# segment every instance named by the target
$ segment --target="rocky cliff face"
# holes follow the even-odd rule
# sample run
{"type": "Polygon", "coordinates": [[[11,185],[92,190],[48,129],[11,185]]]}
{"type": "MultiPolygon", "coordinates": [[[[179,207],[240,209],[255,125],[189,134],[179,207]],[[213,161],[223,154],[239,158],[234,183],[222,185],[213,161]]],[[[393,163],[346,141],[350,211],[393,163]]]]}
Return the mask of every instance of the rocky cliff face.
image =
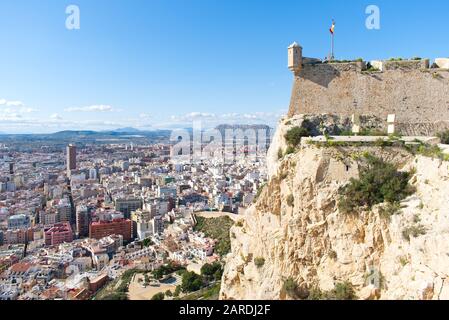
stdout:
{"type": "Polygon", "coordinates": [[[320,148],[304,143],[296,153],[278,159],[278,149],[287,149],[283,137],[290,126],[297,125],[303,121],[303,117],[297,116],[281,123],[268,155],[268,165],[270,180],[254,206],[247,210],[245,217],[231,229],[232,253],[228,256],[222,283],[221,299],[292,299],[283,288],[285,280],[290,278],[302,289],[318,288],[323,291],[332,290],[337,283],[348,281],[353,285],[359,299],[449,299],[449,163],[419,156],[415,157],[400,148],[358,147],[320,148]],[[411,181],[418,191],[401,203],[401,211],[389,219],[383,218],[379,211],[381,205],[357,215],[342,214],[337,207],[339,189],[359,174],[359,168],[354,156],[367,151],[397,165],[403,170],[416,172],[411,181]],[[407,241],[404,231],[413,228],[421,230],[407,241]]]}

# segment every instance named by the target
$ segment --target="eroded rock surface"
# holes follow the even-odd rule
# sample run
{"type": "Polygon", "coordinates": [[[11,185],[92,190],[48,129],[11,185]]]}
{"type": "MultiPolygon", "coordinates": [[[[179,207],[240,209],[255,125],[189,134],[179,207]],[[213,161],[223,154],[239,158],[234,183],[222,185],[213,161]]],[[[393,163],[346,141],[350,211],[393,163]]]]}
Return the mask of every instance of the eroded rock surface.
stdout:
{"type": "Polygon", "coordinates": [[[300,287],[309,288],[316,287],[323,291],[332,290],[336,283],[347,281],[353,284],[359,299],[449,299],[449,163],[420,156],[413,156],[401,148],[357,147],[319,148],[303,142],[297,152],[279,159],[278,150],[287,148],[284,137],[290,127],[302,124],[302,116],[297,116],[286,124],[285,119],[278,129],[268,155],[268,171],[271,179],[257,201],[246,213],[245,217],[231,229],[232,253],[228,256],[222,283],[221,299],[291,299],[282,288],[286,278],[293,278],[300,287]],[[368,152],[389,162],[396,163],[403,171],[414,169],[415,173],[411,180],[417,192],[402,202],[401,212],[388,219],[382,218],[377,207],[357,215],[347,215],[339,212],[337,204],[339,188],[347,184],[350,178],[359,176],[359,168],[355,160],[358,154],[368,152]],[[425,228],[425,233],[407,240],[403,235],[404,229],[417,224],[425,228]],[[263,266],[256,266],[254,258],[264,258],[263,266]]]}

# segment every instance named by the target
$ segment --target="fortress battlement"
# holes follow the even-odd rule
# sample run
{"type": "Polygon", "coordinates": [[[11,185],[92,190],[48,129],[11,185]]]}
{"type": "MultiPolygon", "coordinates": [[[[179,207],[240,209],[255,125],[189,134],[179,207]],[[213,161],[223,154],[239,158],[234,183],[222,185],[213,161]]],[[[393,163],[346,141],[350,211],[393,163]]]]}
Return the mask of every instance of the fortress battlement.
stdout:
{"type": "Polygon", "coordinates": [[[414,135],[433,135],[442,130],[449,127],[449,59],[438,59],[431,65],[429,59],[375,61],[325,62],[318,59],[302,57],[302,47],[295,43],[288,48],[289,69],[294,73],[294,80],[289,111],[289,116],[297,114],[330,114],[348,117],[366,115],[378,117],[387,124],[387,117],[393,115],[401,134],[414,135]]]}
{"type": "Polygon", "coordinates": [[[368,62],[360,60],[350,61],[346,61],[324,62],[318,59],[308,58],[302,58],[302,65],[298,72],[304,68],[328,68],[330,65],[334,70],[342,72],[347,71],[356,71],[361,72],[366,71],[373,72],[380,71],[378,72],[397,70],[407,71],[418,70],[427,70],[438,71],[439,68],[443,71],[448,69],[441,68],[436,64],[430,67],[430,59],[425,59],[417,58],[409,60],[377,60],[368,62]]]}

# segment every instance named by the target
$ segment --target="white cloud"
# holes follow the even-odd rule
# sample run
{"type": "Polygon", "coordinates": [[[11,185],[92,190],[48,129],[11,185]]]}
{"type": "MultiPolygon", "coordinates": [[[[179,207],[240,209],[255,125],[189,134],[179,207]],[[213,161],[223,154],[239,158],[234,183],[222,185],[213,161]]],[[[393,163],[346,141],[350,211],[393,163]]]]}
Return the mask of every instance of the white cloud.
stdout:
{"type": "Polygon", "coordinates": [[[178,128],[191,127],[194,121],[202,121],[201,125],[205,128],[211,128],[221,124],[266,124],[274,127],[285,112],[285,110],[279,110],[276,112],[265,112],[243,113],[239,113],[235,112],[220,114],[200,112],[193,112],[182,115],[174,115],[170,117],[170,121],[165,123],[159,123],[154,126],[169,128],[178,128]]]}
{"type": "Polygon", "coordinates": [[[0,121],[6,122],[17,121],[23,121],[25,115],[30,114],[37,111],[36,109],[26,106],[25,106],[23,102],[16,100],[8,100],[2,98],[0,101],[0,121]]]}
{"type": "Polygon", "coordinates": [[[2,128],[2,132],[13,133],[22,133],[24,132],[31,133],[54,132],[62,130],[105,130],[114,129],[123,126],[123,124],[118,122],[95,120],[73,121],[65,120],[60,117],[58,119],[56,113],[50,117],[51,119],[24,118],[19,115],[0,116],[0,125],[2,128]]]}
{"type": "Polygon", "coordinates": [[[20,107],[24,105],[21,101],[7,101],[6,104],[8,106],[20,107]]]}
{"type": "Polygon", "coordinates": [[[90,105],[92,106],[78,107],[68,108],[64,110],[67,112],[112,112],[116,111],[112,106],[108,105],[90,105]]]}
{"type": "Polygon", "coordinates": [[[63,119],[59,114],[55,113],[56,114],[52,114],[50,117],[50,119],[55,120],[61,120],[63,119]]]}
{"type": "MultiPolygon", "coordinates": [[[[200,121],[202,127],[205,129],[213,128],[221,124],[266,124],[274,127],[286,110],[278,110],[275,112],[264,112],[244,113],[234,112],[224,113],[194,112],[162,118],[145,113],[138,113],[133,117],[128,118],[120,117],[112,117],[115,119],[99,119],[99,117],[87,117],[83,116],[82,119],[74,119],[77,117],[65,117],[59,113],[40,116],[36,113],[32,113],[35,109],[24,107],[6,107],[6,102],[1,106],[2,101],[0,99],[0,124],[3,132],[53,132],[65,130],[107,130],[125,127],[134,127],[142,130],[188,128],[191,127],[195,121],[200,121]]],[[[71,110],[81,110],[84,112],[111,112],[111,109],[117,112],[117,110],[109,106],[94,105],[94,106],[79,108],[71,108],[71,110]]]]}
{"type": "Polygon", "coordinates": [[[153,117],[149,114],[145,113],[141,113],[140,115],[139,113],[139,117],[142,119],[149,119],[153,117]]]}
{"type": "Polygon", "coordinates": [[[216,114],[212,113],[194,112],[190,112],[192,113],[188,113],[187,116],[193,118],[215,118],[216,116],[216,114]]]}
{"type": "Polygon", "coordinates": [[[37,111],[36,109],[27,107],[23,107],[17,110],[21,113],[32,113],[37,111]]]}
{"type": "MultiPolygon", "coordinates": [[[[3,106],[4,107],[0,107],[0,119],[7,120],[22,119],[23,115],[32,113],[36,111],[36,109],[22,106],[23,107],[16,107],[20,105],[18,104],[17,103],[15,107],[13,107],[8,106],[8,102],[4,102],[3,106]]],[[[4,101],[0,101],[0,103],[2,102],[4,101]]]]}
{"type": "Polygon", "coordinates": [[[24,117],[20,114],[16,113],[0,113],[0,121],[15,121],[20,120],[24,117]]]}
{"type": "Polygon", "coordinates": [[[182,122],[198,120],[211,119],[212,119],[216,118],[216,114],[212,113],[196,112],[192,112],[182,115],[175,115],[171,116],[171,120],[177,122],[182,122]]]}
{"type": "Polygon", "coordinates": [[[0,113],[6,114],[17,113],[28,113],[35,112],[36,110],[32,108],[28,108],[22,107],[24,108],[0,108],[0,113]]]}
{"type": "Polygon", "coordinates": [[[0,106],[16,107],[20,107],[24,106],[23,102],[19,101],[9,101],[5,99],[0,99],[0,106]]]}

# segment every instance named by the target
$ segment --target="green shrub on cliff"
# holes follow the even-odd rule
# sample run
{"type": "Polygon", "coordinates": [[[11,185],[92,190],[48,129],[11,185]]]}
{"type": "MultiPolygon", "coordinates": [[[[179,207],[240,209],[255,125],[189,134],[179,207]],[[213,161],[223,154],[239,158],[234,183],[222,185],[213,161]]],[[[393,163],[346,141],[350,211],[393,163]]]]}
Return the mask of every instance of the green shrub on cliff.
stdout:
{"type": "Polygon", "coordinates": [[[307,129],[303,127],[295,127],[291,129],[290,129],[285,136],[285,138],[289,146],[296,147],[300,144],[302,138],[311,136],[310,131],[307,129]]]}
{"type": "Polygon", "coordinates": [[[340,60],[331,60],[328,62],[332,64],[339,63],[349,63],[358,62],[362,62],[364,61],[363,58],[356,58],[358,59],[350,60],[346,59],[340,60]]]}
{"type": "Polygon", "coordinates": [[[375,205],[386,202],[391,203],[399,202],[414,192],[409,182],[411,175],[409,172],[400,172],[393,164],[387,163],[380,159],[371,155],[365,155],[361,170],[359,179],[351,179],[349,184],[340,190],[340,197],[338,207],[344,213],[354,213],[358,208],[365,207],[370,208],[375,205]]]}
{"type": "Polygon", "coordinates": [[[367,68],[366,72],[370,73],[379,72],[380,70],[381,69],[371,66],[368,68],[367,68]]]}
{"type": "Polygon", "coordinates": [[[197,291],[201,289],[204,285],[204,278],[200,275],[199,275],[194,272],[185,272],[182,277],[182,282],[181,286],[182,292],[187,293],[197,291]]]}
{"type": "Polygon", "coordinates": [[[391,58],[387,61],[394,62],[402,61],[405,59],[401,58],[391,58]]]}
{"type": "Polygon", "coordinates": [[[293,298],[296,298],[298,289],[298,285],[297,284],[293,278],[290,277],[284,281],[283,288],[288,295],[293,298]]]}
{"type": "Polygon", "coordinates": [[[310,289],[307,300],[356,300],[357,298],[353,285],[349,282],[344,282],[340,283],[337,283],[333,289],[329,291],[322,291],[317,287],[310,289]]]}
{"type": "Polygon", "coordinates": [[[285,154],[286,156],[291,154],[295,153],[295,148],[291,146],[290,145],[287,149],[285,154]]]}
{"type": "Polygon", "coordinates": [[[449,130],[447,130],[442,132],[441,132],[437,135],[440,139],[442,144],[449,144],[449,130]]]}
{"type": "Polygon", "coordinates": [[[392,216],[397,214],[400,212],[401,208],[401,207],[400,203],[396,202],[392,203],[388,203],[384,206],[379,208],[379,215],[383,218],[389,220],[392,216]]]}
{"type": "Polygon", "coordinates": [[[432,145],[427,143],[423,143],[417,140],[417,144],[411,145],[407,145],[405,146],[406,150],[415,155],[421,155],[426,157],[437,158],[443,161],[449,161],[449,154],[445,153],[438,145],[432,145]]]}
{"type": "Polygon", "coordinates": [[[279,148],[278,151],[278,155],[277,153],[278,160],[282,159],[284,155],[282,148],[279,148]]]}
{"type": "Polygon", "coordinates": [[[289,194],[291,195],[288,195],[287,200],[287,204],[289,207],[293,207],[294,205],[294,199],[295,201],[293,194],[289,194]]]}
{"type": "Polygon", "coordinates": [[[154,295],[153,296],[151,299],[151,300],[155,300],[160,301],[165,299],[165,294],[161,292],[162,293],[158,293],[154,295]]]}
{"type": "Polygon", "coordinates": [[[255,264],[257,268],[261,268],[265,263],[265,259],[262,257],[256,257],[254,260],[254,264],[255,264]]]}
{"type": "Polygon", "coordinates": [[[352,284],[348,282],[344,282],[342,283],[338,283],[336,284],[334,289],[328,294],[331,301],[332,300],[356,300],[357,298],[352,284]]]}
{"type": "Polygon", "coordinates": [[[209,281],[218,281],[221,279],[223,271],[223,267],[221,263],[219,262],[215,262],[211,264],[205,263],[201,268],[201,275],[206,279],[209,281]]]}
{"type": "Polygon", "coordinates": [[[417,225],[410,226],[405,228],[402,232],[403,238],[408,241],[413,237],[415,238],[426,234],[426,229],[423,225],[419,224],[415,224],[417,225]]]}

